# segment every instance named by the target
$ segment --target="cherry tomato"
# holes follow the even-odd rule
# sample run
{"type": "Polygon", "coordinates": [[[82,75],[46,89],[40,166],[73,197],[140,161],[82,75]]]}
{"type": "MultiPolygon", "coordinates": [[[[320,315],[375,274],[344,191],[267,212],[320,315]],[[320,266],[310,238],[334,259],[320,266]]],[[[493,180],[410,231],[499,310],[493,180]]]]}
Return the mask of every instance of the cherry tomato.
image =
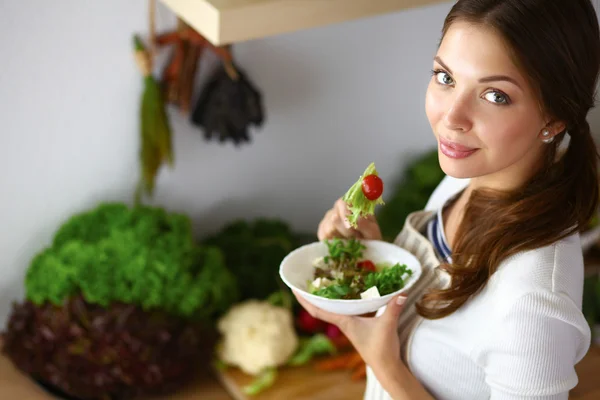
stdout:
{"type": "Polygon", "coordinates": [[[376,267],[374,263],[372,261],[368,260],[365,260],[358,263],[357,264],[358,267],[365,269],[369,271],[376,272],[376,267]]]}
{"type": "Polygon", "coordinates": [[[363,178],[362,185],[362,191],[366,198],[372,201],[378,199],[382,195],[383,191],[383,182],[377,175],[371,174],[363,178]]]}

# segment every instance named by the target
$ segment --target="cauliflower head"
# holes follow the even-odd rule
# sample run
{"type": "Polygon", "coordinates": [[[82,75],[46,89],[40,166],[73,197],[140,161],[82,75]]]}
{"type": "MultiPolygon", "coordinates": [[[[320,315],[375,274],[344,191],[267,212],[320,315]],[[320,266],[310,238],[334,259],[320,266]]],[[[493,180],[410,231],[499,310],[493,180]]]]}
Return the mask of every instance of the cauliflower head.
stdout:
{"type": "Polygon", "coordinates": [[[218,322],[218,329],[223,336],[217,350],[218,357],[226,364],[237,366],[244,372],[251,375],[257,375],[266,368],[279,366],[285,364],[298,348],[299,340],[294,328],[292,312],[286,308],[275,306],[265,301],[253,300],[248,300],[232,307],[218,322]]]}

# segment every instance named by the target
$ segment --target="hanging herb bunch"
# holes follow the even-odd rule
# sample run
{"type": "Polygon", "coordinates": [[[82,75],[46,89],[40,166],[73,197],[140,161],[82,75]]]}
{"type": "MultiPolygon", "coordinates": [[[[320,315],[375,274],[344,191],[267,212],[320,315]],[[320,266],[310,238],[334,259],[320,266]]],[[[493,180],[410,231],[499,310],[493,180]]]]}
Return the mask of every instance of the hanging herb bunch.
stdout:
{"type": "Polygon", "coordinates": [[[251,141],[250,130],[251,126],[262,127],[265,118],[261,92],[252,84],[247,76],[234,62],[230,46],[217,47],[193,29],[180,20],[177,30],[159,35],[156,40],[158,46],[172,45],[173,49],[171,59],[163,71],[161,84],[164,95],[170,103],[176,105],[184,115],[191,110],[194,81],[201,57],[207,48],[218,56],[220,61],[200,93],[191,113],[191,122],[202,130],[206,140],[216,139],[221,143],[230,141],[237,145],[251,141]]]}
{"type": "Polygon", "coordinates": [[[140,152],[140,178],[135,195],[135,202],[139,204],[144,195],[152,196],[154,191],[156,177],[161,166],[166,163],[172,167],[174,160],[172,146],[172,133],[162,93],[158,83],[152,73],[153,55],[145,47],[138,35],[134,36],[135,58],[143,77],[143,91],[140,104],[140,141],[141,145],[140,152]]]}

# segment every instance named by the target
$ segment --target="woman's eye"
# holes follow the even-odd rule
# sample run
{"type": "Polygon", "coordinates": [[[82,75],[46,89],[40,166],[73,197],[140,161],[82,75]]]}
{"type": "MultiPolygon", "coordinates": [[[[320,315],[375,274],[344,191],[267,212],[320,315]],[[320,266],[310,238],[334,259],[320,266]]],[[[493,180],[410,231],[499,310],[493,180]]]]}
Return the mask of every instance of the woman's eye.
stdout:
{"type": "Polygon", "coordinates": [[[436,78],[437,82],[443,85],[452,85],[454,82],[451,76],[445,72],[441,71],[437,71],[436,74],[436,78]]]}
{"type": "Polygon", "coordinates": [[[489,92],[484,95],[485,99],[495,104],[509,104],[509,100],[507,96],[504,94],[500,92],[496,91],[492,91],[490,92],[489,92]]]}

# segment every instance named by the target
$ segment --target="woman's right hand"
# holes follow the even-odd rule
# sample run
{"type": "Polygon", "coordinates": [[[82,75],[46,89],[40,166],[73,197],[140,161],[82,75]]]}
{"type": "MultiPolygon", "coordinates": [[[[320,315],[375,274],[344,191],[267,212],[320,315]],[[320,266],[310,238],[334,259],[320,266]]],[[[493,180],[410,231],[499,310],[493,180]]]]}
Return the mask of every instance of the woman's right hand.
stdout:
{"type": "Polygon", "coordinates": [[[319,240],[323,240],[335,238],[352,238],[374,240],[382,240],[382,235],[379,226],[375,217],[371,216],[364,218],[359,218],[356,229],[350,226],[347,216],[351,214],[345,202],[341,198],[337,200],[332,209],[329,210],[319,224],[317,236],[319,240]]]}

